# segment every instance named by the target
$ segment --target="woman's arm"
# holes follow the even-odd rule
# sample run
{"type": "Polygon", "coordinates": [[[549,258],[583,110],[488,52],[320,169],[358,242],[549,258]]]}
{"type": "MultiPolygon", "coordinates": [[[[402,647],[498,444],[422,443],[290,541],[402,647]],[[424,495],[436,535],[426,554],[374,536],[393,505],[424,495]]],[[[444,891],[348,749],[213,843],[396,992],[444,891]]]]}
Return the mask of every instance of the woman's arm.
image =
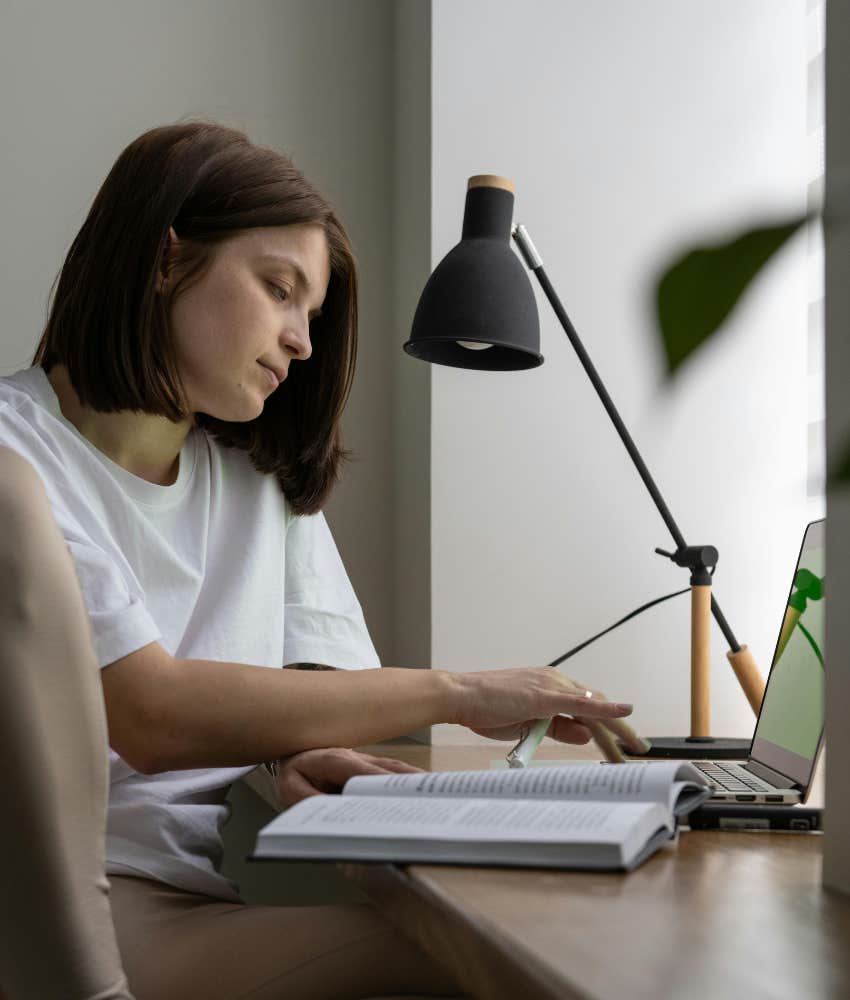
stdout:
{"type": "Polygon", "coordinates": [[[598,720],[638,753],[645,752],[645,744],[623,719],[632,712],[632,705],[613,703],[549,666],[512,668],[458,673],[442,670],[379,668],[348,670],[291,670],[194,659],[173,660],[156,641],[101,670],[111,746],[134,768],[144,774],[170,770],[253,765],[317,747],[353,747],[390,739],[439,722],[461,725],[497,739],[515,738],[537,719],[552,718],[549,735],[564,742],[588,742],[589,730],[575,721],[598,720]]]}
{"type": "Polygon", "coordinates": [[[378,668],[351,670],[319,669],[275,669],[238,663],[173,658],[157,643],[152,643],[106,667],[101,672],[111,746],[138,771],[149,774],[169,770],[253,765],[317,747],[353,747],[380,742],[452,718],[454,686],[448,671],[398,668],[378,668]]]}

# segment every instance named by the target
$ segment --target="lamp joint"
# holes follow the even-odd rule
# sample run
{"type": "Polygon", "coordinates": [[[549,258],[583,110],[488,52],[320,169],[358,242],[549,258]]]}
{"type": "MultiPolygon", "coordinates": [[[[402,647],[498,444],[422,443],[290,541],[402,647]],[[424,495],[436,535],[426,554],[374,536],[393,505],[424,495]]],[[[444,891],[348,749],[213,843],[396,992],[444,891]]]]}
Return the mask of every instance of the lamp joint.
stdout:
{"type": "Polygon", "coordinates": [[[700,546],[685,546],[678,548],[673,554],[659,548],[654,549],[657,553],[669,558],[679,566],[686,567],[691,570],[691,586],[711,586],[711,578],[719,558],[718,550],[714,546],[704,545],[700,546]]]}

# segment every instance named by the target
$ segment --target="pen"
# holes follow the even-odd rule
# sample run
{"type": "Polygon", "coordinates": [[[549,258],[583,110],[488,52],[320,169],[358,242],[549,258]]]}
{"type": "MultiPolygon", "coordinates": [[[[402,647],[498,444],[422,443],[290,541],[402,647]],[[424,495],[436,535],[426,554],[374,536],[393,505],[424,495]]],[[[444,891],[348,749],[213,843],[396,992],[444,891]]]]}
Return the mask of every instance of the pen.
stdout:
{"type": "MultiPolygon", "coordinates": [[[[509,768],[520,768],[528,766],[533,756],[547,732],[554,717],[549,718],[538,720],[521,738],[514,748],[510,751],[506,758],[509,768]]],[[[591,698],[593,693],[589,690],[584,691],[584,697],[591,698]]]]}
{"type": "Polygon", "coordinates": [[[508,768],[522,768],[528,765],[547,732],[552,721],[552,718],[539,720],[525,733],[517,744],[507,755],[508,768]]]}

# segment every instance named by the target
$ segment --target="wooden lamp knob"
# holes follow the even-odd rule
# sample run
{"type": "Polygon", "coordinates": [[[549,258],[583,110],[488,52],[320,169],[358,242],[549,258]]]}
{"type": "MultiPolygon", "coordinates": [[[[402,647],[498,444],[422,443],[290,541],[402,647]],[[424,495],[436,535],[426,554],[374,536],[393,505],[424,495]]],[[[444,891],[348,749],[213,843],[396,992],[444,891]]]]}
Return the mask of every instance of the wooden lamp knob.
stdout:
{"type": "Polygon", "coordinates": [[[496,175],[487,174],[471,176],[468,181],[468,190],[478,187],[489,187],[503,189],[515,195],[514,184],[510,179],[496,175]]]}

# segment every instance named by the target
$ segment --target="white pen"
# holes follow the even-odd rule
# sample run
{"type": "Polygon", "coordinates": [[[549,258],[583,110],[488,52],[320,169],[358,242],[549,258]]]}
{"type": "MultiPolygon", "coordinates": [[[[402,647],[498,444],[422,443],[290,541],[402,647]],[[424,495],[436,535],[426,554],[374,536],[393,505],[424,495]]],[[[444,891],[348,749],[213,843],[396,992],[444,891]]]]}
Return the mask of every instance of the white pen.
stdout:
{"type": "Polygon", "coordinates": [[[536,721],[529,731],[524,734],[520,740],[507,756],[508,768],[522,768],[528,765],[550,726],[552,718],[536,721]]]}
{"type": "MultiPolygon", "coordinates": [[[[509,753],[506,758],[509,768],[520,768],[527,767],[551,725],[553,716],[549,718],[538,720],[522,737],[516,745],[509,753]]],[[[589,689],[584,692],[585,698],[592,698],[592,693],[589,689]]]]}

